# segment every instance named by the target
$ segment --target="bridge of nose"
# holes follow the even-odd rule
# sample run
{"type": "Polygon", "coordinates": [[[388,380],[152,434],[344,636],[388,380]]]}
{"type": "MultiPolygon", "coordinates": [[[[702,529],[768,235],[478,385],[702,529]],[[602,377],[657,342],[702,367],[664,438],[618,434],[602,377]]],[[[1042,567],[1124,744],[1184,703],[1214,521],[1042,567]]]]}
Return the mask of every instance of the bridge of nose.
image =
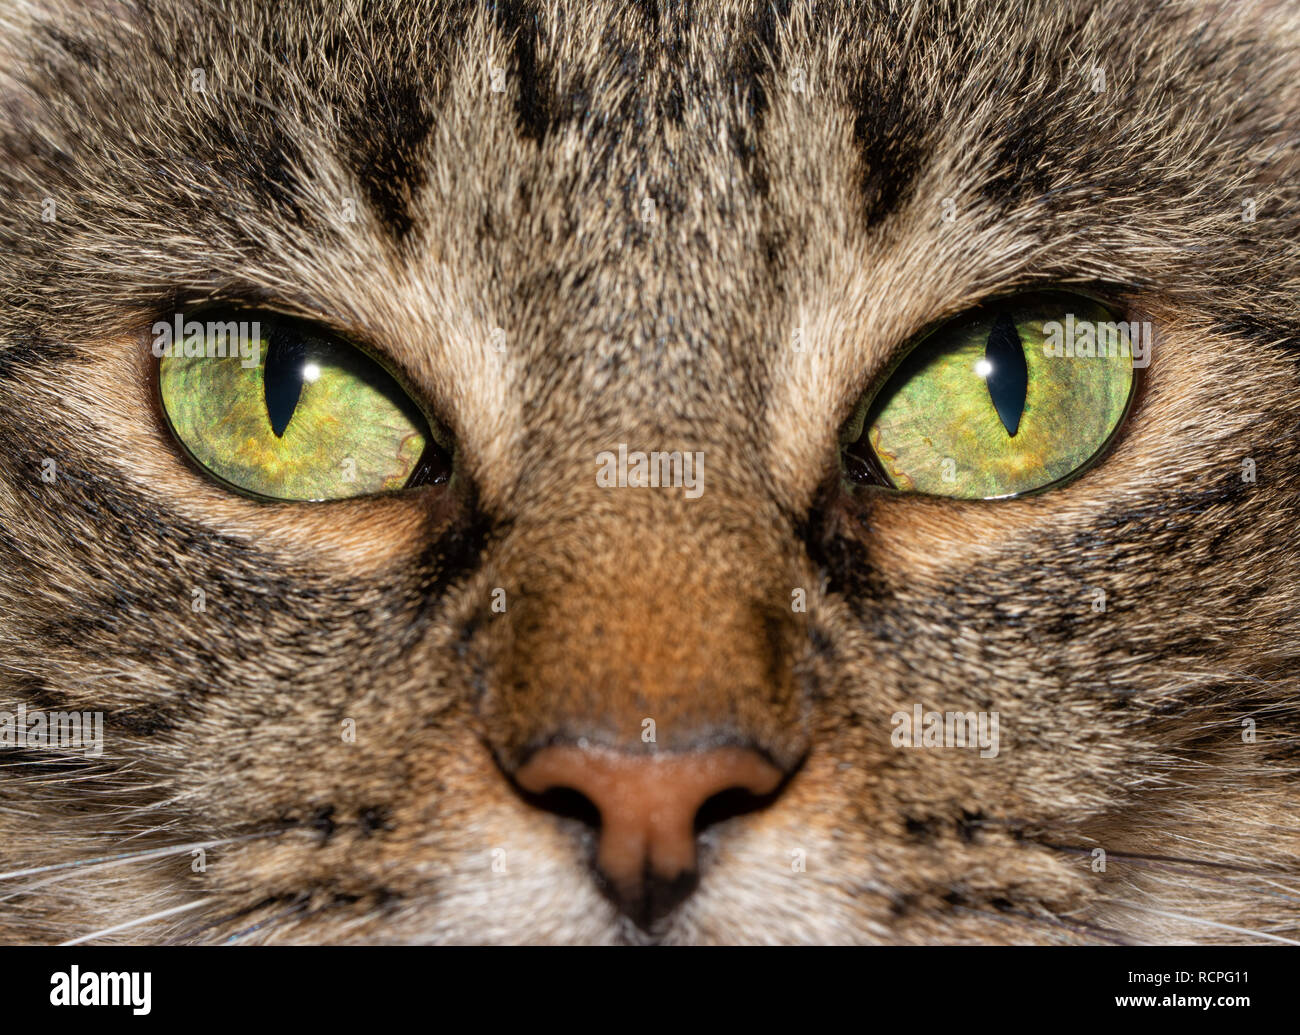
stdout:
{"type": "Polygon", "coordinates": [[[517,763],[535,748],[562,738],[588,740],[613,749],[647,752],[692,750],[722,742],[758,743],[779,753],[796,720],[791,664],[802,616],[792,611],[789,561],[782,556],[772,531],[704,529],[663,522],[611,528],[589,523],[587,536],[575,535],[565,553],[550,549],[528,556],[526,541],[519,551],[519,587],[500,620],[508,625],[510,645],[488,705],[487,722],[504,757],[517,763]]]}

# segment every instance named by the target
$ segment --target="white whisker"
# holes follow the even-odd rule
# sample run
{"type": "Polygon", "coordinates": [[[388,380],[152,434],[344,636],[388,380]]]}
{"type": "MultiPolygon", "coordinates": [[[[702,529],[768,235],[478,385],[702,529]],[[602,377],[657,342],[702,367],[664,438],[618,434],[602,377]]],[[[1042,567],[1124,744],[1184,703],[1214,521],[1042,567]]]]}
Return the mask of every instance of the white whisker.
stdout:
{"type": "Polygon", "coordinates": [[[1181,920],[1202,926],[1211,927],[1289,945],[1300,945],[1300,940],[1235,926],[1190,915],[1155,908],[1121,900],[1112,900],[1110,904],[1123,908],[1133,909],[1173,919],[1181,920]]]}
{"type": "Polygon", "coordinates": [[[91,869],[110,866],[129,861],[141,861],[221,846],[280,835],[283,831],[277,831],[185,844],[155,849],[147,849],[115,855],[40,866],[0,873],[0,880],[7,880],[70,869],[91,869]]]}
{"type": "Polygon", "coordinates": [[[160,911],[144,917],[106,928],[60,943],[63,946],[73,946],[85,943],[98,938],[124,930],[168,916],[195,909],[214,901],[211,897],[194,902],[160,911]]]}

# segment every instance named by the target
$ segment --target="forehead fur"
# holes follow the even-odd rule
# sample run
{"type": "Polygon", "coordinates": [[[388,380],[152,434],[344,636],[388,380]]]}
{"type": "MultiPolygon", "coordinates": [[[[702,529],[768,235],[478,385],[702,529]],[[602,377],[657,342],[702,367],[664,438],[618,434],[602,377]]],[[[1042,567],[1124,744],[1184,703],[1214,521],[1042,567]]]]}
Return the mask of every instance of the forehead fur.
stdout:
{"type": "Polygon", "coordinates": [[[890,354],[923,326],[992,294],[1036,282],[1094,284],[1166,298],[1264,339],[1295,333],[1293,151],[1284,146],[1297,87],[1287,59],[1294,15],[1241,4],[1149,3],[1135,20],[1132,3],[952,4],[478,4],[385,2],[336,10],[331,4],[231,4],[224,19],[203,4],[157,3],[17,7],[9,17],[10,119],[0,148],[19,158],[1,173],[12,200],[0,286],[26,295],[34,334],[44,313],[57,314],[65,341],[113,327],[166,294],[184,302],[233,296],[311,315],[373,343],[426,386],[457,433],[489,500],[556,452],[589,455],[590,439],[633,424],[653,430],[689,414],[699,439],[744,432],[771,443],[785,506],[805,506],[822,472],[818,461],[859,391],[890,354]],[[57,223],[37,223],[44,198],[61,205],[57,223]],[[813,346],[800,358],[786,346],[798,333],[813,346]],[[510,344],[504,355],[487,348],[495,332],[510,344]],[[1245,307],[1274,317],[1246,324],[1245,307]],[[1253,265],[1248,286],[1229,273],[1253,265]],[[1242,223],[1247,200],[1262,218],[1242,223]]]}

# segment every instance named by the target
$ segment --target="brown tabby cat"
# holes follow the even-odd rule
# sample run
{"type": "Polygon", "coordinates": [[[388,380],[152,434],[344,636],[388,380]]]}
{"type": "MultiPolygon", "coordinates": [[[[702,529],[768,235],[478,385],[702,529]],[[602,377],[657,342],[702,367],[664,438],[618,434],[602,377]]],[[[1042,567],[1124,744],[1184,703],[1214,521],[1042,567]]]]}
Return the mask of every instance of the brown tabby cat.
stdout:
{"type": "MultiPolygon", "coordinates": [[[[1293,3],[1160,0],[875,0],[861,3],[370,0],[5,0],[0,7],[0,932],[0,941],[699,943],[1300,941],[1300,497],[1300,17],[1293,3]],[[862,453],[861,404],[926,332],[1026,292],[1072,292],[1153,329],[1153,349],[1121,427],[1078,476],[999,500],[913,490],[862,453]],[[321,339],[384,367],[429,423],[410,479],[277,496],[212,470],[169,401],[155,325],[207,309],[257,316],[262,366],[249,367],[266,449],[321,449],[331,465],[353,459],[277,424],[276,379],[293,373],[287,415],[320,371],[283,358],[321,339]],[[100,744],[35,735],[35,714],[102,720],[100,744]],[[978,743],[929,738],[931,713],[969,715],[978,743]],[[637,454],[655,451],[667,484],[638,485],[637,454]]],[[[194,396],[201,436],[225,435],[247,402],[194,396]]],[[[370,425],[335,415],[319,427],[368,436],[370,425]]]]}

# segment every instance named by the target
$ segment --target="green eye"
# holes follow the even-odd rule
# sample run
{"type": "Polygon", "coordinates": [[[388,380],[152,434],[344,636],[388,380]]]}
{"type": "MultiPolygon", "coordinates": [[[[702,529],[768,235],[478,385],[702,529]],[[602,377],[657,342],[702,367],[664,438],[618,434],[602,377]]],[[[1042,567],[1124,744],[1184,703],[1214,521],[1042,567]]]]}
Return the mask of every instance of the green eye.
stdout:
{"type": "Polygon", "coordinates": [[[861,406],[845,433],[845,462],[850,474],[864,480],[870,470],[896,489],[963,499],[988,499],[1011,496],[1046,488],[1083,470],[1100,455],[1121,423],[1134,393],[1135,367],[1145,366],[1150,348],[1149,325],[1120,322],[1101,304],[1083,297],[1055,294],[1022,296],[983,307],[940,328],[913,349],[880,389],[861,406]]]}
{"type": "Polygon", "coordinates": [[[154,353],[158,356],[161,403],[175,436],[195,460],[217,478],[246,493],[277,500],[327,500],[385,492],[446,479],[447,458],[422,411],[383,368],[358,349],[291,319],[263,316],[246,320],[177,322],[175,335],[169,324],[155,324],[154,353]]]}

